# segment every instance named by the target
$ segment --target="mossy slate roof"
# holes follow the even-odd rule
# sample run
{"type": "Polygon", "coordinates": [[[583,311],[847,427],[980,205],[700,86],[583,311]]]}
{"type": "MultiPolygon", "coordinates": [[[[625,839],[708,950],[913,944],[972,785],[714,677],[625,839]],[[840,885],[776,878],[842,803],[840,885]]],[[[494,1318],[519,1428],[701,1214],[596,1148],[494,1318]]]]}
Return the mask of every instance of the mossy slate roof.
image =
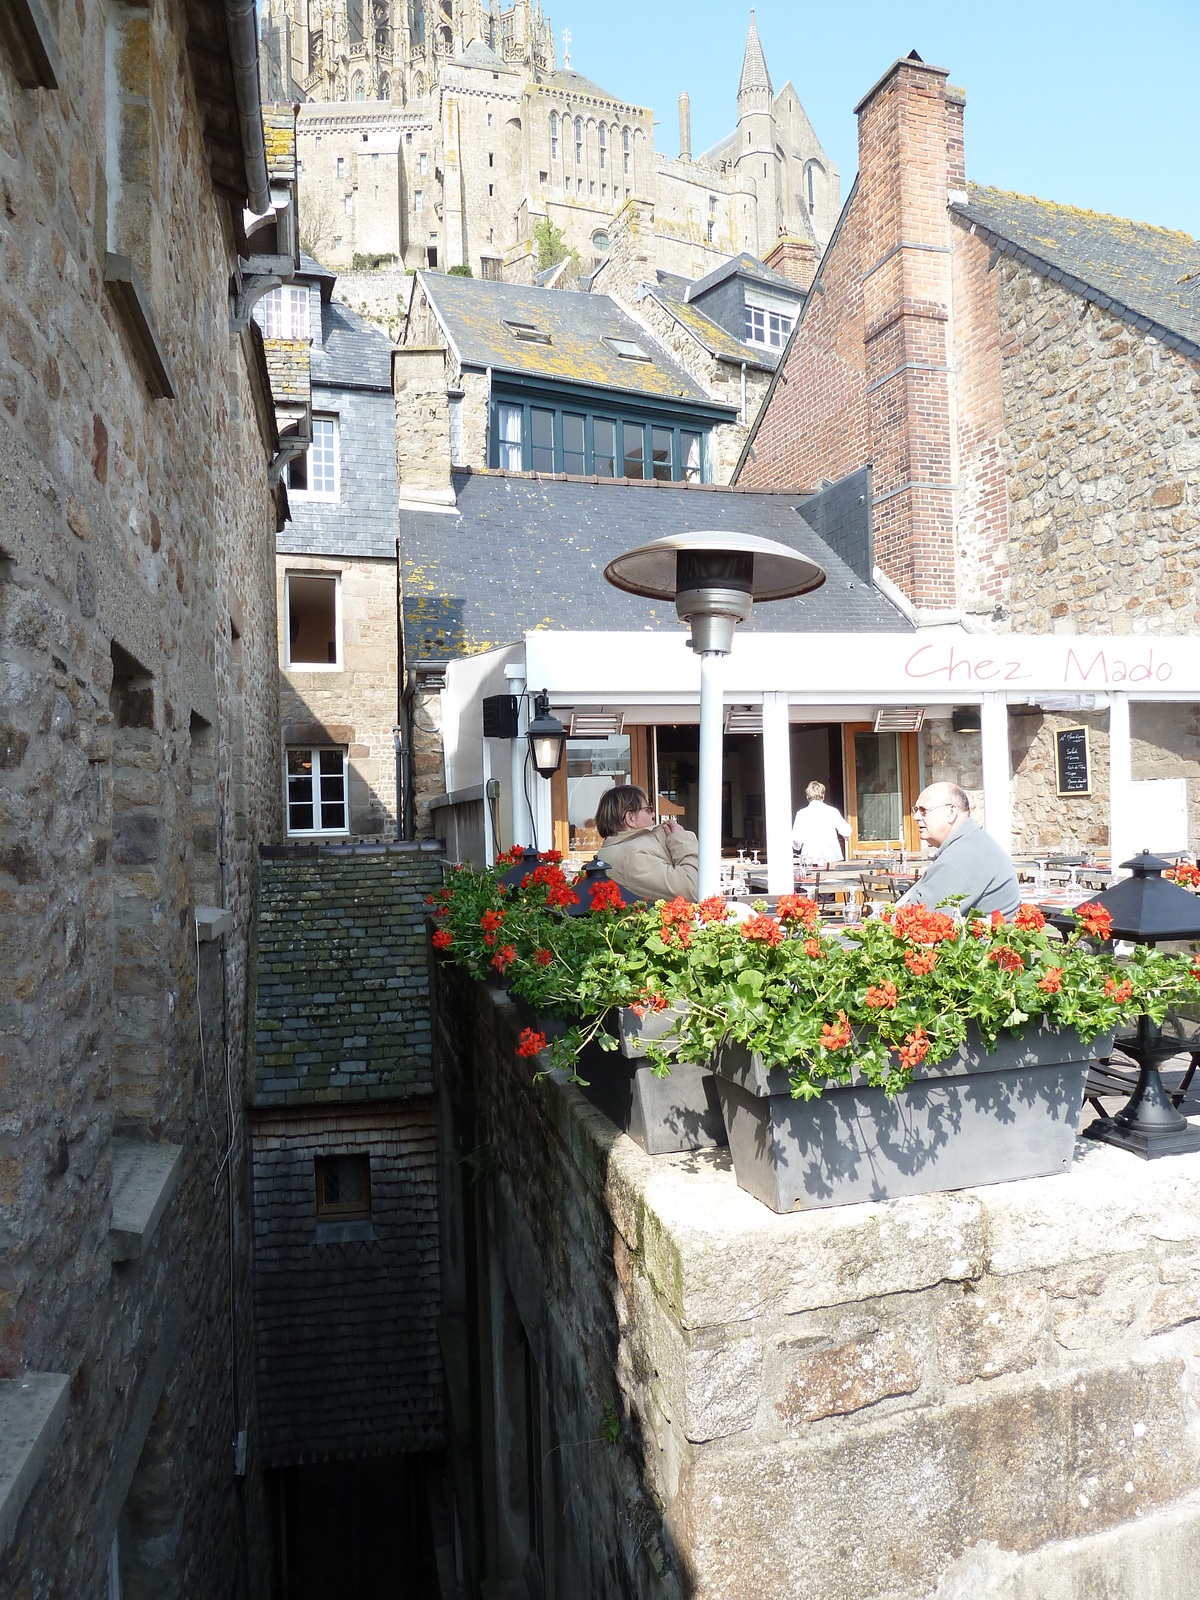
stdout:
{"type": "Polygon", "coordinates": [[[909,632],[910,622],[813,532],[796,510],[803,493],[760,493],[670,484],[471,473],[454,475],[458,514],[400,510],[400,543],[403,574],[405,648],[409,665],[473,655],[517,640],[538,629],[625,631],[682,629],[672,604],[642,599],[614,589],[603,577],[606,564],[631,546],[674,532],[713,529],[735,530],[787,543],[819,563],[827,573],[827,583],[809,595],[757,607],[745,627],[754,632],[909,632]]]}
{"type": "Polygon", "coordinates": [[[428,299],[449,336],[463,367],[592,386],[610,391],[713,405],[708,393],[609,296],[517,285],[423,272],[418,275],[428,299]],[[531,323],[551,336],[548,344],[516,339],[504,322],[531,323]],[[630,340],[642,346],[653,358],[649,361],[624,359],[604,339],[630,340]]]}
{"type": "Polygon", "coordinates": [[[972,184],[966,201],[951,208],[1001,250],[1059,280],[1075,293],[1087,292],[1098,306],[1192,355],[1200,355],[1200,243],[1187,233],[972,184]]]}
{"type": "Polygon", "coordinates": [[[408,850],[386,849],[298,852],[261,860],[258,929],[258,977],[253,1101],[256,1107],[402,1099],[433,1092],[426,899],[443,881],[436,855],[408,850]]]}

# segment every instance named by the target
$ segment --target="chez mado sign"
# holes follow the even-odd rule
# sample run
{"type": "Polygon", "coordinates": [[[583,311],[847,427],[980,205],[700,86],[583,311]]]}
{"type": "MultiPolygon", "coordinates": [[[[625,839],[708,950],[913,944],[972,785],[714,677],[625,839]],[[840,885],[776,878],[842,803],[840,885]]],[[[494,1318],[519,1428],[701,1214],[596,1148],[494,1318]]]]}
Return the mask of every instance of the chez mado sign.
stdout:
{"type": "MultiPolygon", "coordinates": [[[[970,635],[955,627],[900,634],[801,634],[740,631],[724,669],[725,698],[784,691],[792,701],[863,701],[903,703],[959,703],[997,692],[1019,701],[1028,696],[1125,693],[1144,698],[1200,699],[1200,638],[1076,635],[1062,636],[970,635]]],[[[614,705],[691,699],[698,693],[699,661],[686,647],[683,629],[633,633],[576,633],[541,631],[526,635],[527,678],[557,695],[614,705]]]]}

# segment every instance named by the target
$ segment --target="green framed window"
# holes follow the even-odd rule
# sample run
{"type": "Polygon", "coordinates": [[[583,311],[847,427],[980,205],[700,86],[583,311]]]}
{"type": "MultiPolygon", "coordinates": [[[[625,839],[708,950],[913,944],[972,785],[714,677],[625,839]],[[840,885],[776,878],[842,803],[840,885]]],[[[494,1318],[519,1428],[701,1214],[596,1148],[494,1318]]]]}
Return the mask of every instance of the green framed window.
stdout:
{"type": "Polygon", "coordinates": [[[623,415],[616,411],[590,412],[574,404],[555,405],[509,392],[492,398],[487,465],[511,472],[534,472],[669,482],[708,482],[708,428],[700,423],[623,415]]]}

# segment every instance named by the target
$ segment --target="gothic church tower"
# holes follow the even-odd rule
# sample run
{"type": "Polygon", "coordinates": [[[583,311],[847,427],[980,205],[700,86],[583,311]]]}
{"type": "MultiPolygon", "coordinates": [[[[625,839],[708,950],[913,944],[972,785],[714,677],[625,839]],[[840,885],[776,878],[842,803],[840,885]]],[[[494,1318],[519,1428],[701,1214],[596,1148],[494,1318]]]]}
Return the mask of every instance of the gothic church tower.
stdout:
{"type": "Polygon", "coordinates": [[[740,185],[754,193],[757,199],[758,238],[754,250],[761,258],[775,245],[782,220],[782,213],[777,156],[777,135],[773,89],[756,24],[752,9],[737,96],[738,115],[734,169],[740,185]]]}

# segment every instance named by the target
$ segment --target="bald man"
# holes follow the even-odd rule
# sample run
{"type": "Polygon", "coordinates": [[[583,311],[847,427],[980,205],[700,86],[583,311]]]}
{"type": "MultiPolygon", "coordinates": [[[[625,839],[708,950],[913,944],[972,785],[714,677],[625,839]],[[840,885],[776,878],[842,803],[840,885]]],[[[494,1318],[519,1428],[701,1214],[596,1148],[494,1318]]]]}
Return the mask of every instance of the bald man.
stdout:
{"type": "Polygon", "coordinates": [[[971,819],[969,798],[958,785],[937,782],[922,791],[913,810],[922,842],[938,852],[918,882],[901,899],[899,904],[921,903],[932,909],[952,896],[960,896],[958,908],[964,916],[974,911],[987,916],[997,909],[1010,919],[1021,904],[1014,863],[1000,845],[971,819]]]}

